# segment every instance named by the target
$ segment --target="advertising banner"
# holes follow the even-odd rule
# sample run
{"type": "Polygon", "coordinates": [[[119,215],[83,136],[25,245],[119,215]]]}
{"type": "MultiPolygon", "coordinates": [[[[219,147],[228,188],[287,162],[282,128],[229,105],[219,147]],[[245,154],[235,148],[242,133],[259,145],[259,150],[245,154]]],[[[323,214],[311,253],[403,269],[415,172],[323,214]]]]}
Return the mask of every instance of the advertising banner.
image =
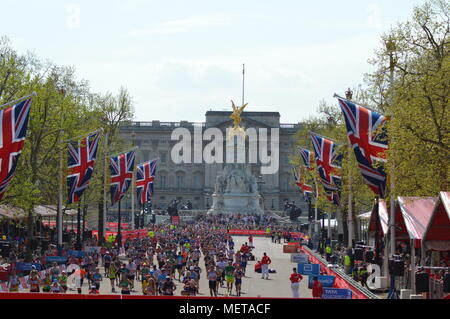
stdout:
{"type": "Polygon", "coordinates": [[[309,263],[309,256],[307,254],[303,254],[299,253],[301,254],[292,254],[291,257],[291,262],[299,264],[305,264],[309,263]]]}
{"type": "Polygon", "coordinates": [[[352,291],[349,289],[328,288],[327,288],[325,286],[323,289],[322,299],[352,299],[352,291]]]}
{"type": "Polygon", "coordinates": [[[335,279],[335,276],[327,275],[310,275],[308,279],[308,288],[312,289],[313,277],[318,277],[318,279],[322,284],[323,287],[333,287],[335,279]]]}
{"type": "Polygon", "coordinates": [[[42,267],[41,264],[37,263],[31,263],[17,262],[15,268],[18,271],[31,271],[33,265],[35,266],[37,271],[41,271],[42,267]]]}
{"type": "Polygon", "coordinates": [[[319,275],[320,273],[320,265],[318,264],[303,264],[299,263],[297,268],[299,273],[303,275],[319,275]]]}
{"type": "Polygon", "coordinates": [[[71,257],[79,258],[83,258],[85,254],[85,252],[83,251],[69,250],[68,252],[68,256],[71,257]]]}
{"type": "Polygon", "coordinates": [[[67,257],[53,256],[46,256],[45,260],[47,264],[48,263],[52,263],[55,262],[59,264],[66,263],[67,261],[67,257]]]}

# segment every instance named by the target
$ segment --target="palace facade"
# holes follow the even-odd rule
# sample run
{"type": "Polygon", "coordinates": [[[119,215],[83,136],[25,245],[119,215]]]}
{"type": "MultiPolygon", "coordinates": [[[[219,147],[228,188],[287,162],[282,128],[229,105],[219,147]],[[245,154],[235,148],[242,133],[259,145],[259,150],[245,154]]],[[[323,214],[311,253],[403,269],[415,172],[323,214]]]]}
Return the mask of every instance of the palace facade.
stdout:
{"type": "MultiPolygon", "coordinates": [[[[205,122],[190,122],[186,121],[174,122],[161,122],[156,120],[149,122],[132,122],[120,128],[120,136],[139,147],[136,153],[136,164],[159,157],[156,173],[153,201],[153,208],[164,210],[173,199],[177,199],[182,203],[190,201],[195,209],[203,210],[210,208],[215,187],[216,179],[221,173],[225,164],[218,164],[194,163],[194,151],[190,163],[174,163],[171,156],[172,147],[177,144],[179,140],[171,140],[172,132],[178,128],[184,128],[193,134],[195,130],[203,132],[209,128],[219,128],[226,137],[226,129],[231,127],[233,123],[229,117],[232,112],[224,111],[207,111],[205,115],[205,122]]],[[[249,164],[254,175],[257,179],[258,187],[264,201],[264,210],[282,210],[285,200],[294,201],[306,212],[307,207],[294,182],[293,172],[289,162],[289,156],[296,152],[294,136],[302,124],[280,124],[280,112],[243,112],[241,125],[245,128],[254,128],[258,130],[265,127],[269,133],[269,140],[267,144],[270,152],[270,134],[271,128],[279,128],[279,170],[273,174],[261,174],[261,164],[259,156],[256,163],[249,164]]],[[[129,197],[124,207],[127,211],[132,206],[129,197]]],[[[209,143],[209,141],[203,141],[203,147],[209,143]]],[[[248,141],[246,147],[248,153],[248,141]]]]}

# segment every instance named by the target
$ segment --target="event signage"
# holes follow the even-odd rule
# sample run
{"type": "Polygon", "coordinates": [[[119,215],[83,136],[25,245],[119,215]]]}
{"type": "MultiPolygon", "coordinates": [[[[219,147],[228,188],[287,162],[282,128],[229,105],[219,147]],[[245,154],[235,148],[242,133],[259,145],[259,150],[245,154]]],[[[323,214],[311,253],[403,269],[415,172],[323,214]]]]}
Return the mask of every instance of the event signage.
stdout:
{"type": "Polygon", "coordinates": [[[83,258],[85,254],[85,252],[83,251],[69,250],[68,252],[68,256],[71,257],[79,258],[83,258]]]}
{"type": "Polygon", "coordinates": [[[53,256],[46,256],[45,260],[47,264],[48,263],[52,263],[55,262],[61,264],[66,263],[67,261],[67,257],[53,256]]]}
{"type": "Polygon", "coordinates": [[[35,266],[37,271],[40,271],[41,269],[41,264],[37,263],[31,263],[17,262],[15,268],[18,271],[31,271],[33,265],[35,266]]]}
{"type": "Polygon", "coordinates": [[[324,287],[323,289],[323,293],[321,297],[323,299],[352,299],[352,291],[349,289],[344,289],[332,288],[324,287]]]}
{"type": "Polygon", "coordinates": [[[299,264],[305,264],[309,263],[309,256],[306,254],[292,254],[291,257],[291,262],[299,264]]]}
{"type": "Polygon", "coordinates": [[[315,277],[317,277],[320,282],[321,282],[323,287],[333,287],[334,282],[335,280],[335,276],[325,275],[312,275],[314,276],[309,276],[308,281],[308,288],[312,289],[313,279],[315,277]]]}
{"type": "Polygon", "coordinates": [[[84,250],[86,251],[84,252],[93,253],[100,253],[102,247],[98,246],[86,246],[84,250]]]}
{"type": "Polygon", "coordinates": [[[318,264],[307,264],[299,263],[297,268],[299,273],[303,275],[319,275],[320,273],[320,265],[318,264]]]}

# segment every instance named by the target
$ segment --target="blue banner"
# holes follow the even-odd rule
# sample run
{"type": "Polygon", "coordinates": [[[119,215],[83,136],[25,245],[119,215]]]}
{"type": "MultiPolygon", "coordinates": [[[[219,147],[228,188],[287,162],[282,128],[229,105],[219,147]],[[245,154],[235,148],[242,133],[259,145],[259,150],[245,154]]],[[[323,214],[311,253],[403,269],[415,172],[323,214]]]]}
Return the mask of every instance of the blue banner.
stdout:
{"type": "Polygon", "coordinates": [[[318,264],[306,264],[300,263],[297,268],[299,273],[303,275],[319,275],[320,273],[320,265],[318,264]]]}
{"type": "Polygon", "coordinates": [[[325,275],[315,275],[311,276],[311,274],[308,279],[308,288],[312,289],[313,278],[316,277],[317,277],[320,282],[321,282],[323,287],[332,287],[334,283],[335,279],[335,276],[325,275]]]}
{"type": "Polygon", "coordinates": [[[305,264],[309,263],[309,256],[306,254],[291,254],[291,262],[293,262],[299,264],[305,264]]]}
{"type": "Polygon", "coordinates": [[[53,256],[47,256],[45,260],[46,260],[46,263],[51,263],[55,262],[59,264],[65,264],[67,261],[67,257],[53,256]]]}
{"type": "Polygon", "coordinates": [[[349,289],[326,288],[325,288],[324,286],[323,290],[322,299],[352,299],[352,291],[349,289]]]}
{"type": "Polygon", "coordinates": [[[37,263],[31,263],[17,262],[16,264],[16,268],[14,268],[18,271],[31,271],[33,265],[35,266],[37,271],[41,271],[42,269],[42,268],[41,264],[37,263]]]}
{"type": "Polygon", "coordinates": [[[83,258],[85,254],[85,252],[83,251],[69,250],[68,252],[68,256],[70,257],[83,258]]]}

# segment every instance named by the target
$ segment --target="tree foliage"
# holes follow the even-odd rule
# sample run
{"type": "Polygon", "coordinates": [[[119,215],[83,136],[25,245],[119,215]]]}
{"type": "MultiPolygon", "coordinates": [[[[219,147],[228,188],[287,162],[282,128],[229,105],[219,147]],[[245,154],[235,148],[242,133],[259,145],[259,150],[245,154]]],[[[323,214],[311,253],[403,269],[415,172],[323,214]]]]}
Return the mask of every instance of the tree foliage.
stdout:
{"type": "MultiPolygon", "coordinates": [[[[25,145],[19,160],[15,175],[1,203],[8,204],[26,209],[29,213],[29,228],[33,228],[32,217],[34,205],[47,204],[56,204],[58,200],[60,155],[62,154],[63,164],[63,205],[66,201],[67,145],[69,140],[83,136],[102,127],[110,134],[109,150],[117,150],[125,144],[119,139],[117,128],[122,122],[131,120],[133,115],[132,100],[126,88],[121,88],[117,96],[110,93],[102,94],[91,92],[87,82],[76,78],[75,71],[72,67],[60,66],[42,60],[31,53],[21,54],[12,48],[10,41],[5,37],[0,37],[0,103],[6,103],[36,91],[37,96],[33,97],[25,145]]],[[[94,174],[89,187],[84,195],[86,203],[96,203],[103,197],[103,186],[104,153],[103,145],[101,141],[94,174]]]]}

